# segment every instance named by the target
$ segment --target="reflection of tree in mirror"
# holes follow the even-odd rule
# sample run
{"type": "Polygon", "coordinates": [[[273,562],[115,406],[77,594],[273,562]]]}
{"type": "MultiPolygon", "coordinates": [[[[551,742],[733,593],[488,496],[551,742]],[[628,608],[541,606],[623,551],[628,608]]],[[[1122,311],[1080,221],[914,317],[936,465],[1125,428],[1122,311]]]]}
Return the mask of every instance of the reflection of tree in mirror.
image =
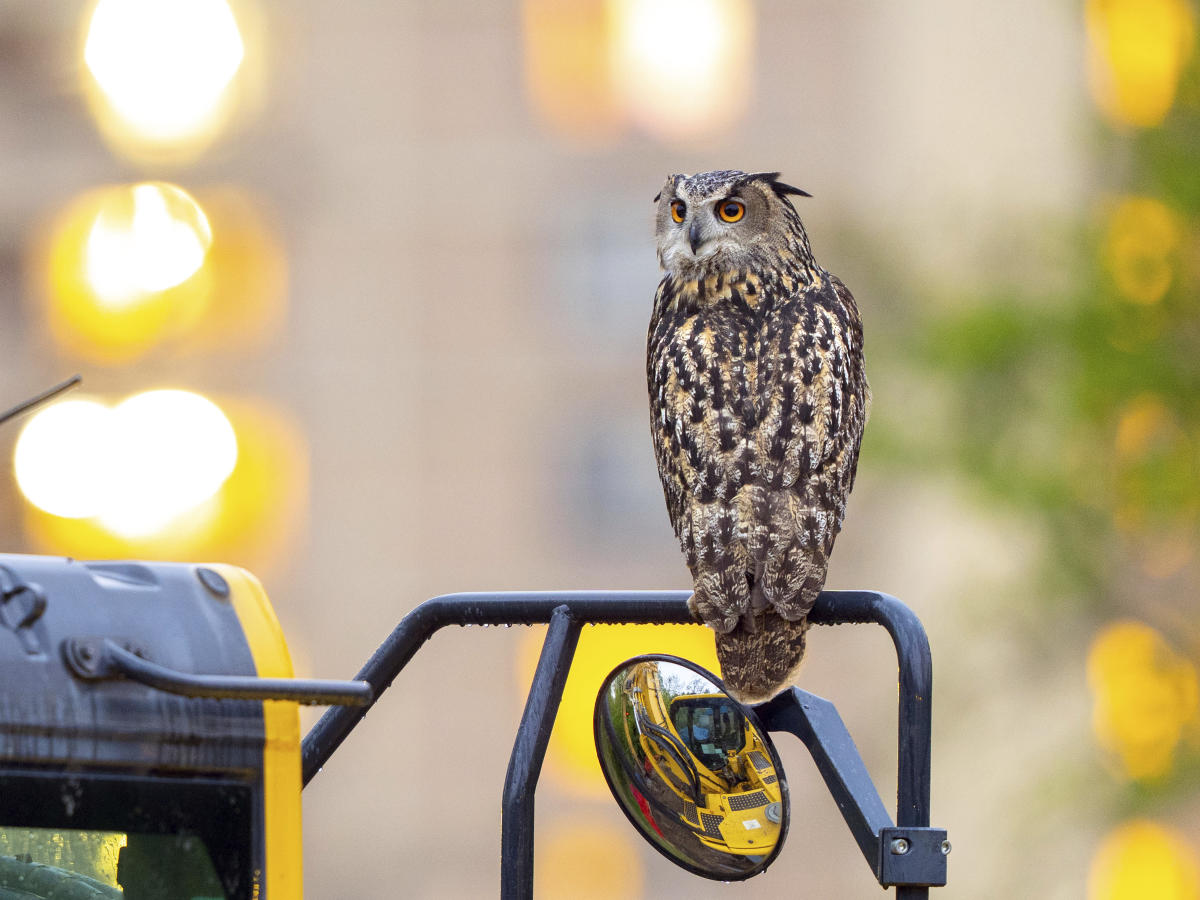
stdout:
{"type": "Polygon", "coordinates": [[[719,691],[716,685],[697,673],[682,666],[670,663],[663,663],[658,666],[665,701],[669,704],[672,698],[680,695],[695,694],[711,694],[719,691]]]}

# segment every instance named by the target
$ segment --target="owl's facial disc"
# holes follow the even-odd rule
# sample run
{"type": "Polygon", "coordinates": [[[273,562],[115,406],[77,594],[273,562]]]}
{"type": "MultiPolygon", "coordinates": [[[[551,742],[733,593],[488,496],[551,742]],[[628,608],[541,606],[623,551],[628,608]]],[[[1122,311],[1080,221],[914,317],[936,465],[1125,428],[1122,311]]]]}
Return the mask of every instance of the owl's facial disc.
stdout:
{"type": "Polygon", "coordinates": [[[761,179],[731,170],[691,176],[670,175],[658,196],[657,240],[660,263],[667,270],[691,277],[699,270],[744,267],[758,257],[762,247],[777,239],[785,218],[780,212],[778,199],[761,179]]]}
{"type": "Polygon", "coordinates": [[[672,205],[672,218],[678,230],[675,243],[679,250],[696,262],[703,262],[723,253],[736,254],[750,238],[752,232],[740,225],[746,218],[746,202],[738,196],[705,197],[688,203],[677,199],[672,205]]]}

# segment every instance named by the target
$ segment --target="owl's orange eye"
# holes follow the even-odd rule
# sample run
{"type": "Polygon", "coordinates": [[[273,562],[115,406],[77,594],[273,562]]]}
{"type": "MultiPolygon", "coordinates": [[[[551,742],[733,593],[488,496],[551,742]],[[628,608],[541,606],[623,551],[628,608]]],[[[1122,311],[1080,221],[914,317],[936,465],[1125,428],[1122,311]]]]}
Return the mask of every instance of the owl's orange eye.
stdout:
{"type": "Polygon", "coordinates": [[[736,222],[743,218],[745,211],[745,206],[741,201],[735,200],[726,200],[718,205],[718,215],[722,221],[730,223],[736,222]]]}
{"type": "Polygon", "coordinates": [[[686,206],[681,200],[674,200],[671,204],[671,215],[674,222],[679,223],[683,222],[686,212],[686,206]]]}

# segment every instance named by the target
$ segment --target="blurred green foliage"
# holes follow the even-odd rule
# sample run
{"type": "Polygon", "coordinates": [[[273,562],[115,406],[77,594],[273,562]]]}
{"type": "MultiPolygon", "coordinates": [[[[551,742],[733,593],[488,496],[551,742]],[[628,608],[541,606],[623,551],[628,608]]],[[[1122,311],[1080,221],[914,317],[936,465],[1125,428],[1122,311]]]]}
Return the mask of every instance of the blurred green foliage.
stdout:
{"type": "Polygon", "coordinates": [[[907,326],[907,363],[944,383],[949,427],[895,429],[885,416],[868,447],[881,457],[939,471],[956,470],[994,501],[1035,516],[1044,525],[1045,575],[1052,579],[1050,594],[1086,598],[1105,607],[1119,606],[1118,570],[1133,563],[1146,575],[1169,578],[1193,561],[1200,532],[1200,79],[1200,56],[1194,54],[1182,76],[1175,104],[1162,125],[1121,134],[1106,129],[1098,138],[1098,154],[1114,163],[1103,168],[1112,178],[1073,237],[1074,269],[1065,289],[1040,290],[1030,283],[929,312],[907,326]]]}

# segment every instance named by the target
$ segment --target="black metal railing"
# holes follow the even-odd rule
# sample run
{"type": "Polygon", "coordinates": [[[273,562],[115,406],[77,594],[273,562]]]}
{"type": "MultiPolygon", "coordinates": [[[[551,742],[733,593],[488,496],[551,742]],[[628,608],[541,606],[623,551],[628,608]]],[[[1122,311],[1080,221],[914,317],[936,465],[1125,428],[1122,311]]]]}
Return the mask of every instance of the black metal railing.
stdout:
{"type": "MultiPolygon", "coordinates": [[[[818,598],[809,620],[818,625],[879,624],[887,629],[895,645],[899,667],[897,824],[891,821],[832,703],[794,689],[754,708],[769,731],[794,733],[806,743],[878,881],[896,887],[897,900],[925,900],[930,885],[945,884],[946,831],[929,827],[930,812],[932,661],[925,630],[913,612],[896,598],[875,591],[825,591],[818,598]]],[[[582,624],[695,623],[686,606],[690,591],[565,591],[449,594],[430,599],[407,614],[354,678],[369,685],[376,703],[413,656],[438,629],[450,625],[550,624],[511,754],[503,795],[501,897],[507,900],[532,897],[533,870],[534,792],[582,624]]],[[[304,738],[302,749],[303,783],[308,785],[369,709],[371,705],[331,707],[304,738]]]]}

